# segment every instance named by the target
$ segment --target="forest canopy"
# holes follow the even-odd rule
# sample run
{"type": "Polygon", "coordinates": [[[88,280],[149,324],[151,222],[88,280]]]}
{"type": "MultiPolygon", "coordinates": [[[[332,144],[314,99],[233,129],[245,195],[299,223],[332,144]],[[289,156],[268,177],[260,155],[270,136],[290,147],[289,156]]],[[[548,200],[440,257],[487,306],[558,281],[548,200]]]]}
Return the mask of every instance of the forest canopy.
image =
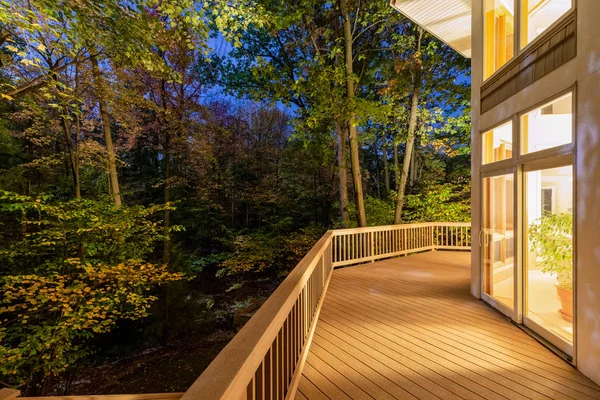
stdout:
{"type": "Polygon", "coordinates": [[[0,0],[0,342],[0,383],[32,395],[81,393],[92,390],[77,378],[111,362],[137,366],[149,353],[157,356],[146,367],[170,371],[173,385],[166,389],[145,370],[146,380],[131,376],[97,378],[95,391],[135,393],[140,385],[154,392],[185,390],[235,331],[234,313],[264,300],[327,229],[431,221],[460,222],[470,219],[470,66],[466,59],[379,0],[265,1],[121,0],[0,0]],[[203,360],[184,373],[167,363],[187,357],[203,360]],[[167,349],[174,354],[172,359],[157,358],[167,349]]]}

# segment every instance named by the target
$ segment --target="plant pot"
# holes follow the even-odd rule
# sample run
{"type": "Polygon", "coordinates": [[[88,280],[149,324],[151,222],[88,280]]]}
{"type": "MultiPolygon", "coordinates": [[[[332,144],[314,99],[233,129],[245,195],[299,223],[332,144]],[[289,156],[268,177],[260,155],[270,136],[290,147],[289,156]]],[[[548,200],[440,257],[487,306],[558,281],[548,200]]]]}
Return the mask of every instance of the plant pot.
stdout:
{"type": "Polygon", "coordinates": [[[573,293],[571,289],[565,289],[555,285],[558,295],[560,299],[562,308],[559,311],[562,318],[567,321],[572,323],[573,319],[573,293]]]}

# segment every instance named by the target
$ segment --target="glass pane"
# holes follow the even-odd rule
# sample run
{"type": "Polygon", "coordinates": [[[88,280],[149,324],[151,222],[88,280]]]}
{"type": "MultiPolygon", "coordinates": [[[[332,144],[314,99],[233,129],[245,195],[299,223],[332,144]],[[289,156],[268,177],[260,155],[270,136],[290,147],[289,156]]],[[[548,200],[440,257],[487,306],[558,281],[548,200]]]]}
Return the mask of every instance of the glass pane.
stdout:
{"type": "Polygon", "coordinates": [[[514,0],[484,0],[484,80],[490,76],[509,60],[513,57],[514,51],[514,0]]]}
{"type": "Polygon", "coordinates": [[[514,234],[514,174],[502,175],[483,179],[483,229],[484,291],[513,310],[514,304],[514,270],[513,266],[515,249],[514,234]]]}
{"type": "Polygon", "coordinates": [[[522,116],[521,121],[521,154],[526,154],[570,143],[572,142],[572,94],[570,93],[522,116]]]}
{"type": "Polygon", "coordinates": [[[512,122],[508,123],[484,133],[482,139],[482,164],[486,164],[507,159],[512,158],[512,122]]]}
{"type": "Polygon", "coordinates": [[[573,201],[573,170],[572,166],[526,172],[526,216],[527,220],[526,233],[527,237],[526,262],[526,315],[545,329],[571,343],[573,331],[572,319],[573,313],[573,225],[572,211],[573,201]]]}
{"type": "Polygon", "coordinates": [[[538,36],[570,9],[572,6],[572,0],[522,0],[523,22],[521,25],[521,48],[525,46],[538,36]]]}

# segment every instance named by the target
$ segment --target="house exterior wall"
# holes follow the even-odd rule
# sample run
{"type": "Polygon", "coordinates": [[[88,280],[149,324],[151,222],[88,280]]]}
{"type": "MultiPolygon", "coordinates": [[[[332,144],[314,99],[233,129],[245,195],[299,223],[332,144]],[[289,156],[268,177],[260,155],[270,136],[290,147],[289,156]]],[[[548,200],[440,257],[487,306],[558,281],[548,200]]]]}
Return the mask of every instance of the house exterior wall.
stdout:
{"type": "Polygon", "coordinates": [[[600,22],[600,0],[576,0],[577,52],[576,56],[486,112],[481,112],[481,88],[483,81],[483,13],[481,0],[473,0],[472,27],[472,224],[473,236],[471,293],[481,299],[481,249],[475,236],[481,229],[481,133],[571,88],[574,92],[576,107],[574,111],[575,122],[574,141],[576,146],[574,156],[575,186],[575,249],[576,305],[577,310],[574,357],[578,369],[600,385],[600,39],[600,22]]]}
{"type": "MultiPolygon", "coordinates": [[[[600,384],[600,40],[600,25],[597,20],[600,15],[600,3],[596,0],[577,0],[577,56],[483,114],[480,110],[480,97],[483,74],[482,5],[480,1],[473,1],[472,25],[473,29],[472,88],[472,106],[473,118],[472,141],[473,150],[472,163],[472,232],[479,232],[481,228],[481,173],[480,169],[481,147],[481,133],[516,115],[570,88],[574,88],[576,100],[575,117],[575,139],[576,147],[574,159],[576,204],[575,219],[576,240],[575,269],[577,285],[576,305],[577,309],[575,359],[578,369],[595,381],[600,384]]],[[[481,298],[481,252],[479,246],[474,246],[472,253],[472,295],[481,298]]]]}
{"type": "Polygon", "coordinates": [[[578,0],[578,54],[576,60],[577,89],[576,134],[577,141],[576,160],[576,200],[577,240],[576,244],[577,280],[577,350],[578,368],[597,383],[600,383],[600,40],[600,25],[598,21],[600,14],[600,2],[595,0],[578,0]]]}

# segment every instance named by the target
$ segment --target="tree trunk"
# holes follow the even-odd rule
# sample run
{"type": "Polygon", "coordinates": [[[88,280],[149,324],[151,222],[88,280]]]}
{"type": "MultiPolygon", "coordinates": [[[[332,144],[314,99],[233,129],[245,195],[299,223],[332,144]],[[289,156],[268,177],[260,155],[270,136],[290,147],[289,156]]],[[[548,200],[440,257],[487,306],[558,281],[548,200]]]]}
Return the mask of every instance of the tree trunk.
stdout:
{"type": "MultiPolygon", "coordinates": [[[[164,184],[164,203],[166,204],[171,201],[171,190],[170,186],[171,168],[171,133],[168,121],[162,121],[162,127],[164,131],[163,158],[164,184]]],[[[165,238],[163,244],[163,262],[167,265],[170,261],[170,210],[165,208],[163,218],[163,226],[165,238]]],[[[164,78],[160,80],[160,92],[161,104],[166,116],[167,112],[166,91],[164,78]]]]}
{"type": "MultiPolygon", "coordinates": [[[[70,121],[69,118],[69,107],[67,102],[61,101],[59,96],[59,101],[62,103],[60,120],[61,120],[66,148],[67,148],[69,159],[69,167],[73,181],[73,192],[76,199],[81,199],[80,185],[79,180],[79,165],[78,152],[77,150],[78,144],[73,145],[70,121]]],[[[56,89],[58,93],[63,93],[63,92],[58,85],[59,81],[59,78],[57,74],[53,74],[52,78],[57,85],[56,89]]],[[[77,94],[77,87],[75,91],[77,94]]]]}
{"type": "Polygon", "coordinates": [[[346,142],[347,144],[346,132],[342,127],[340,123],[336,119],[336,127],[338,151],[337,154],[338,170],[339,184],[340,206],[340,215],[343,229],[347,226],[349,220],[348,209],[348,195],[347,172],[346,160],[347,156],[347,151],[346,142]]]}
{"type": "Polygon", "coordinates": [[[400,176],[399,158],[398,155],[398,144],[396,140],[394,140],[393,152],[394,166],[394,187],[397,193],[399,188],[400,176]]]}
{"type": "MultiPolygon", "coordinates": [[[[355,113],[351,111],[347,122],[348,136],[350,144],[351,166],[354,188],[354,192],[357,221],[359,227],[367,227],[367,221],[364,202],[358,143],[357,140],[357,133],[355,123],[355,113]]],[[[355,94],[353,71],[353,47],[352,27],[346,0],[340,0],[340,9],[343,23],[345,50],[345,59],[346,73],[347,101],[351,104],[355,94]]]]}
{"type": "Polygon", "coordinates": [[[77,150],[73,148],[72,138],[69,120],[68,121],[67,115],[68,111],[67,107],[63,107],[63,114],[61,118],[62,122],[65,142],[68,150],[71,171],[73,180],[74,190],[74,195],[76,199],[81,199],[81,195],[79,177],[79,166],[77,154],[77,150]]]}
{"type": "Polygon", "coordinates": [[[97,60],[95,56],[90,57],[92,68],[92,74],[93,74],[102,122],[108,162],[108,171],[110,186],[110,192],[117,207],[121,207],[122,201],[119,186],[118,175],[116,165],[116,158],[113,144],[110,120],[107,104],[107,95],[105,89],[105,84],[101,75],[97,60]]]}
{"type": "Polygon", "coordinates": [[[419,168],[418,150],[417,152],[418,146],[416,139],[413,145],[413,154],[411,158],[410,169],[409,167],[410,179],[410,184],[411,186],[415,185],[418,178],[418,166],[419,168]]]}
{"type": "Polygon", "coordinates": [[[378,156],[377,155],[378,150],[377,147],[377,140],[375,140],[373,144],[373,153],[375,154],[376,168],[376,178],[375,182],[376,184],[378,197],[381,201],[382,198],[381,181],[380,166],[380,161],[378,156]]]}
{"type": "Polygon", "coordinates": [[[413,92],[411,98],[411,105],[406,144],[404,157],[397,197],[394,222],[397,224],[401,223],[401,219],[405,196],[405,192],[409,168],[413,152],[415,137],[415,133],[417,122],[417,117],[419,98],[419,94],[421,87],[421,72],[422,68],[421,45],[421,41],[423,34],[423,29],[417,26],[417,48],[414,56],[415,60],[415,70],[413,86],[413,92]]]}
{"type": "Polygon", "coordinates": [[[390,185],[389,166],[388,159],[387,146],[385,133],[386,132],[382,133],[382,155],[383,161],[384,177],[385,191],[385,195],[388,196],[390,191],[390,185]]]}

